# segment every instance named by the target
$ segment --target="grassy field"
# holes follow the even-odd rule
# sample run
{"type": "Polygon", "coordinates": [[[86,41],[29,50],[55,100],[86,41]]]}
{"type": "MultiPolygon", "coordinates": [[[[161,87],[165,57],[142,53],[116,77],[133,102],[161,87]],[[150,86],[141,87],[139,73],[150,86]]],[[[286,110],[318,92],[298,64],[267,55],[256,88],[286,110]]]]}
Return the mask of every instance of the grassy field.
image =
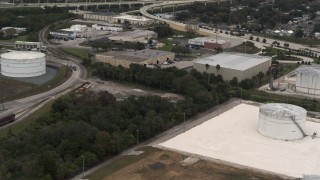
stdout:
{"type": "Polygon", "coordinates": [[[8,40],[6,40],[10,42],[21,41],[27,41],[28,35],[21,35],[23,36],[19,36],[8,40]]]}
{"type": "Polygon", "coordinates": [[[229,166],[208,161],[200,160],[194,163],[182,165],[181,161],[187,158],[186,156],[169,151],[167,151],[150,147],[145,147],[145,149],[141,149],[146,152],[136,156],[131,155],[129,156],[125,156],[119,160],[109,165],[102,168],[99,171],[85,178],[92,180],[99,180],[103,179],[107,180],[120,179],[133,179],[137,180],[142,179],[156,179],[160,180],[175,179],[211,179],[213,178],[218,180],[227,179],[252,179],[267,180],[271,179],[276,180],[281,178],[263,173],[256,172],[246,169],[240,169],[229,166]]]}
{"type": "Polygon", "coordinates": [[[158,49],[159,50],[170,52],[172,51],[173,45],[171,45],[175,42],[171,41],[167,41],[163,43],[166,43],[166,45],[158,49]]]}
{"type": "Polygon", "coordinates": [[[37,118],[42,116],[49,112],[51,108],[54,101],[50,101],[42,107],[36,111],[28,117],[22,121],[19,122],[11,125],[11,126],[0,130],[0,138],[7,136],[10,129],[11,133],[16,134],[20,133],[23,130],[31,125],[37,118]]]}
{"type": "Polygon", "coordinates": [[[90,53],[90,50],[89,49],[81,48],[63,48],[63,51],[66,52],[66,53],[79,58],[82,59],[88,58],[90,53]]]}
{"type": "Polygon", "coordinates": [[[86,177],[87,178],[91,180],[100,180],[107,176],[108,176],[117,171],[119,171],[119,170],[144,158],[150,154],[154,152],[158,151],[158,149],[151,147],[144,147],[138,150],[144,151],[145,152],[139,155],[129,155],[125,156],[113,163],[105,166],[100,169],[92,174],[86,177]]]}
{"type": "Polygon", "coordinates": [[[254,54],[260,52],[260,49],[255,46],[248,46],[250,45],[245,46],[244,44],[239,44],[241,45],[238,45],[234,47],[230,48],[230,50],[236,52],[241,53],[254,54]]]}
{"type": "Polygon", "coordinates": [[[59,67],[58,73],[55,78],[39,86],[36,86],[32,84],[26,83],[19,81],[15,81],[10,79],[4,78],[0,79],[0,82],[1,82],[2,79],[2,83],[0,83],[0,86],[1,91],[5,97],[5,101],[9,101],[26,97],[41,93],[58,86],[64,82],[71,76],[72,72],[73,71],[64,66],[60,66],[62,67],[59,67]],[[12,86],[8,86],[8,84],[10,85],[12,86]]]}

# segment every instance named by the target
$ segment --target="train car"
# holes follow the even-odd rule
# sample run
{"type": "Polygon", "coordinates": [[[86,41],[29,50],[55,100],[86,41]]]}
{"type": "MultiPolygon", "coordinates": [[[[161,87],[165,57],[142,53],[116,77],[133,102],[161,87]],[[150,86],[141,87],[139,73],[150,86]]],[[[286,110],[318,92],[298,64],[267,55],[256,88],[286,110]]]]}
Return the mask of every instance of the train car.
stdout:
{"type": "Polygon", "coordinates": [[[15,114],[11,113],[7,113],[3,114],[0,114],[0,126],[2,126],[6,124],[8,124],[14,121],[15,121],[15,114]]]}

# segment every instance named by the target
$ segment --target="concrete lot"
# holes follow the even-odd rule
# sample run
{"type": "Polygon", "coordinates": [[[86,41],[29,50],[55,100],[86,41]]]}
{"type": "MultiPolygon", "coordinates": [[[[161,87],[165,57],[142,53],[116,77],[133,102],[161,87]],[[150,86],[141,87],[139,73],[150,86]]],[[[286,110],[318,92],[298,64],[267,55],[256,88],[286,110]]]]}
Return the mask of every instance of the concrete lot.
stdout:
{"type": "MultiPolygon", "coordinates": [[[[257,169],[262,171],[275,173],[291,177],[300,178],[304,175],[320,175],[320,138],[313,139],[309,136],[302,140],[292,141],[285,141],[275,140],[262,136],[257,132],[257,128],[259,113],[259,107],[254,105],[240,104],[232,109],[193,128],[157,146],[189,155],[192,154],[204,159],[216,161],[220,161],[243,167],[257,169]]],[[[320,131],[320,124],[307,121],[306,126],[308,136],[315,131],[320,131]]]]}

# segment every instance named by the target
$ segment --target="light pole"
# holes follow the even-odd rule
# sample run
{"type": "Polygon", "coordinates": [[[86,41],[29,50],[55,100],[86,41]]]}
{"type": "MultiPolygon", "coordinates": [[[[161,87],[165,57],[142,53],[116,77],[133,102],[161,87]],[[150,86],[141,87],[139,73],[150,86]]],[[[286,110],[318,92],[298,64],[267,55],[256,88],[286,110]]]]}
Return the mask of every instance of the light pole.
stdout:
{"type": "Polygon", "coordinates": [[[136,130],[137,134],[137,145],[139,145],[139,130],[136,130]]]}
{"type": "Polygon", "coordinates": [[[82,159],[82,178],[84,178],[84,155],[81,155],[82,159]]]}

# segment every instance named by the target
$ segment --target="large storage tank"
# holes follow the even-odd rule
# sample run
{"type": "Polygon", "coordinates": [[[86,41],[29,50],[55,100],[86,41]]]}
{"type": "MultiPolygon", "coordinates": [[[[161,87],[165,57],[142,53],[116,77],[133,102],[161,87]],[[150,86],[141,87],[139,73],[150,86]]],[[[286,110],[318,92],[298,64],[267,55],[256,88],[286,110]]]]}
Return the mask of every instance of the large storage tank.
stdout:
{"type": "Polygon", "coordinates": [[[259,115],[258,132],[263,135],[274,139],[283,140],[295,140],[303,138],[305,135],[305,128],[306,114],[307,114],[306,110],[298,106],[293,105],[289,104],[273,103],[268,104],[260,105],[259,115]]]}
{"type": "Polygon", "coordinates": [[[39,52],[27,51],[12,51],[14,52],[5,53],[0,56],[1,72],[2,75],[10,77],[33,77],[42,75],[46,73],[46,65],[45,54],[39,52]]]}
{"type": "Polygon", "coordinates": [[[305,66],[297,69],[296,86],[296,91],[299,92],[316,95],[320,95],[320,67],[318,66],[305,66]]]}

